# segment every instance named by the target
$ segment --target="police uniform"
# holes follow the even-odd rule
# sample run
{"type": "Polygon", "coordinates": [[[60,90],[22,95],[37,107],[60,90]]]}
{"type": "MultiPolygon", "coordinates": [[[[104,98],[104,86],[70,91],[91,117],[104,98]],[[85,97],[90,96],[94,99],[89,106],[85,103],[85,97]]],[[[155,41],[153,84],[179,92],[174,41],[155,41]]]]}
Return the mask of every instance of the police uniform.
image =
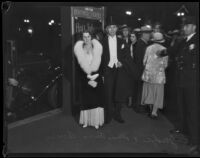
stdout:
{"type": "MultiPolygon", "coordinates": [[[[198,100],[199,90],[198,84],[199,80],[199,51],[197,39],[197,33],[195,33],[189,37],[189,36],[181,42],[179,46],[178,51],[176,58],[176,76],[177,96],[177,100],[179,119],[178,126],[177,126],[179,130],[188,136],[191,143],[193,144],[197,144],[199,140],[199,126],[199,104],[198,100]]],[[[186,24],[194,24],[194,22],[190,20],[186,19],[186,24]]]]}

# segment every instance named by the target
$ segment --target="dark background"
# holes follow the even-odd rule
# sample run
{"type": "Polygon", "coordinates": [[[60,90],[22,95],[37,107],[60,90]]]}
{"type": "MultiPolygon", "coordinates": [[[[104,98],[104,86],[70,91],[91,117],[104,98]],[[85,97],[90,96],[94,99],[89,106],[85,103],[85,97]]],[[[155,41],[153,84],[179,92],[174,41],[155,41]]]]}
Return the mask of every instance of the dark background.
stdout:
{"type": "MultiPolygon", "coordinates": [[[[45,61],[49,60],[52,66],[61,65],[64,75],[67,82],[60,85],[65,88],[65,83],[68,87],[63,89],[62,94],[63,96],[62,105],[72,104],[71,100],[72,78],[72,48],[71,23],[71,10],[70,6],[93,6],[98,7],[105,6],[105,25],[111,17],[118,25],[127,24],[133,28],[139,27],[145,24],[152,24],[159,21],[163,26],[166,32],[173,29],[180,29],[181,23],[181,18],[176,16],[176,11],[180,9],[183,3],[189,12],[187,15],[198,15],[198,2],[90,2],[20,2],[12,2],[9,10],[4,12],[3,21],[4,33],[3,31],[4,40],[15,40],[17,49],[15,62],[17,66],[29,64],[34,61],[45,61]],[[26,32],[30,26],[33,30],[33,34],[31,35],[26,32]],[[130,9],[133,13],[130,17],[124,13],[130,9]],[[49,21],[53,19],[55,22],[52,26],[48,25],[49,21]],[[29,19],[31,23],[24,23],[24,19],[29,19]],[[139,18],[143,19],[140,21],[136,20],[139,18]]],[[[35,64],[35,72],[41,70],[42,65],[35,64]]],[[[66,111],[71,111],[67,106],[66,111]]],[[[35,78],[33,81],[37,81],[35,78]]]]}
{"type": "Polygon", "coordinates": [[[191,15],[193,16],[197,14],[198,4],[197,2],[120,2],[116,4],[115,3],[111,4],[110,2],[108,6],[107,7],[107,14],[109,19],[109,16],[113,16],[113,18],[118,24],[122,24],[126,23],[130,26],[134,28],[138,27],[145,23],[151,22],[152,23],[157,22],[157,21],[162,23],[166,31],[167,30],[176,29],[180,27],[180,21],[181,23],[180,17],[176,16],[175,12],[180,9],[183,4],[186,7],[189,12],[189,14],[185,13],[185,15],[191,15]],[[131,16],[125,15],[125,10],[130,10],[134,13],[131,16]],[[141,21],[137,21],[138,17],[139,18],[143,19],[141,21]]]}
{"type": "MultiPolygon", "coordinates": [[[[47,56],[50,58],[55,60],[55,62],[59,62],[60,57],[58,52],[60,51],[60,44],[61,36],[59,35],[61,32],[61,6],[72,5],[76,6],[77,5],[86,4],[83,2],[76,3],[50,2],[17,2],[12,4],[7,14],[6,22],[6,26],[9,31],[6,32],[8,38],[15,38],[19,41],[24,41],[22,42],[18,42],[20,54],[25,53],[26,49],[31,48],[33,51],[38,53],[43,52],[48,52],[47,56]],[[26,32],[26,30],[30,26],[33,28],[34,32],[32,37],[30,38],[26,32]],[[49,27],[48,22],[52,19],[54,19],[55,23],[54,25],[50,26],[49,27]],[[30,24],[27,24],[22,21],[26,18],[30,20],[30,24]],[[18,31],[20,27],[21,31],[18,31]]],[[[188,11],[189,11],[188,15],[196,15],[198,7],[198,3],[194,2],[109,2],[105,3],[101,2],[97,2],[93,3],[91,1],[91,5],[96,5],[105,6],[106,13],[105,14],[105,23],[112,18],[118,25],[127,24],[133,28],[139,27],[144,24],[148,23],[152,24],[156,22],[161,22],[166,32],[173,29],[179,29],[181,22],[181,18],[176,16],[175,12],[184,4],[188,11]],[[130,16],[126,15],[125,11],[130,10],[134,13],[130,16]],[[139,18],[143,19],[140,21],[136,20],[139,18]]],[[[90,3],[87,3],[88,6],[90,3]]]]}

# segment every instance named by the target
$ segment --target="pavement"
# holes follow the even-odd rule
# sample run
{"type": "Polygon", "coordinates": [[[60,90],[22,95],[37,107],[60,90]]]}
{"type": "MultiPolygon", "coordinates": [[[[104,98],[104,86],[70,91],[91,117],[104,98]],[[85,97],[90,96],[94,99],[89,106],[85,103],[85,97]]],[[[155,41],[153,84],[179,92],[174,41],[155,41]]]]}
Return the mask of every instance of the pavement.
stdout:
{"type": "Polygon", "coordinates": [[[79,125],[74,117],[65,115],[62,113],[56,114],[31,123],[19,126],[8,130],[7,150],[11,153],[122,153],[149,154],[153,153],[179,155],[187,155],[189,151],[189,148],[186,144],[188,140],[177,140],[175,136],[170,134],[169,130],[173,129],[173,125],[169,121],[161,112],[159,116],[158,120],[152,120],[146,115],[137,113],[131,109],[123,107],[122,112],[122,116],[125,121],[124,125],[112,120],[111,124],[107,124],[97,130],[92,127],[83,128],[79,125]]]}

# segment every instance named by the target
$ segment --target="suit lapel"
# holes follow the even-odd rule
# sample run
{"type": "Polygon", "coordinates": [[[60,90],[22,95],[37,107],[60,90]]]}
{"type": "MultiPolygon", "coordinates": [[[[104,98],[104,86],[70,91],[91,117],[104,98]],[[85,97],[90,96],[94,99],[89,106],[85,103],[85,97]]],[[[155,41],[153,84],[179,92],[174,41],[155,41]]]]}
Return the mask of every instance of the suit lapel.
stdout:
{"type": "Polygon", "coordinates": [[[116,41],[117,51],[117,55],[118,53],[118,38],[116,36],[116,41]]]}
{"type": "MultiPolygon", "coordinates": [[[[109,50],[110,52],[109,48],[108,37],[108,35],[105,40],[105,56],[108,62],[109,62],[110,58],[110,54],[109,50]]],[[[119,38],[116,38],[117,52],[117,56],[119,60],[120,46],[120,42],[119,38]]]]}
{"type": "Polygon", "coordinates": [[[107,35],[106,41],[106,45],[107,53],[107,58],[109,62],[110,59],[110,53],[109,44],[108,37],[107,35]]]}
{"type": "Polygon", "coordinates": [[[105,40],[105,53],[104,51],[105,55],[106,61],[108,60],[109,62],[109,49],[108,36],[107,36],[105,40]]]}
{"type": "Polygon", "coordinates": [[[117,43],[117,57],[119,58],[120,45],[120,41],[119,38],[115,38],[118,39],[115,41],[117,41],[116,45],[117,43]]]}

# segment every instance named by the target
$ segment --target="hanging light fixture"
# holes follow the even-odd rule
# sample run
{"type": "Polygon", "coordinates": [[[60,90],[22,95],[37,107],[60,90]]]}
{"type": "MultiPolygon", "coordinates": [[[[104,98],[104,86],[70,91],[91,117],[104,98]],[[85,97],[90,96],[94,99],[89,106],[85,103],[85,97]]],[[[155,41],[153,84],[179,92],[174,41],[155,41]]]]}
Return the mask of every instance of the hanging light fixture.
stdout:
{"type": "Polygon", "coordinates": [[[181,16],[185,16],[186,12],[188,15],[189,12],[185,6],[183,5],[182,4],[181,8],[180,8],[173,14],[177,14],[175,15],[179,17],[181,16]]]}
{"type": "Polygon", "coordinates": [[[132,11],[126,11],[127,16],[128,15],[132,15],[132,11]]]}
{"type": "Polygon", "coordinates": [[[50,22],[53,24],[55,21],[52,19],[50,22]]]}
{"type": "Polygon", "coordinates": [[[30,23],[30,20],[28,19],[24,19],[25,24],[26,23],[30,23]]]}
{"type": "Polygon", "coordinates": [[[33,28],[30,26],[27,28],[27,32],[32,36],[34,32],[33,28]]]}

